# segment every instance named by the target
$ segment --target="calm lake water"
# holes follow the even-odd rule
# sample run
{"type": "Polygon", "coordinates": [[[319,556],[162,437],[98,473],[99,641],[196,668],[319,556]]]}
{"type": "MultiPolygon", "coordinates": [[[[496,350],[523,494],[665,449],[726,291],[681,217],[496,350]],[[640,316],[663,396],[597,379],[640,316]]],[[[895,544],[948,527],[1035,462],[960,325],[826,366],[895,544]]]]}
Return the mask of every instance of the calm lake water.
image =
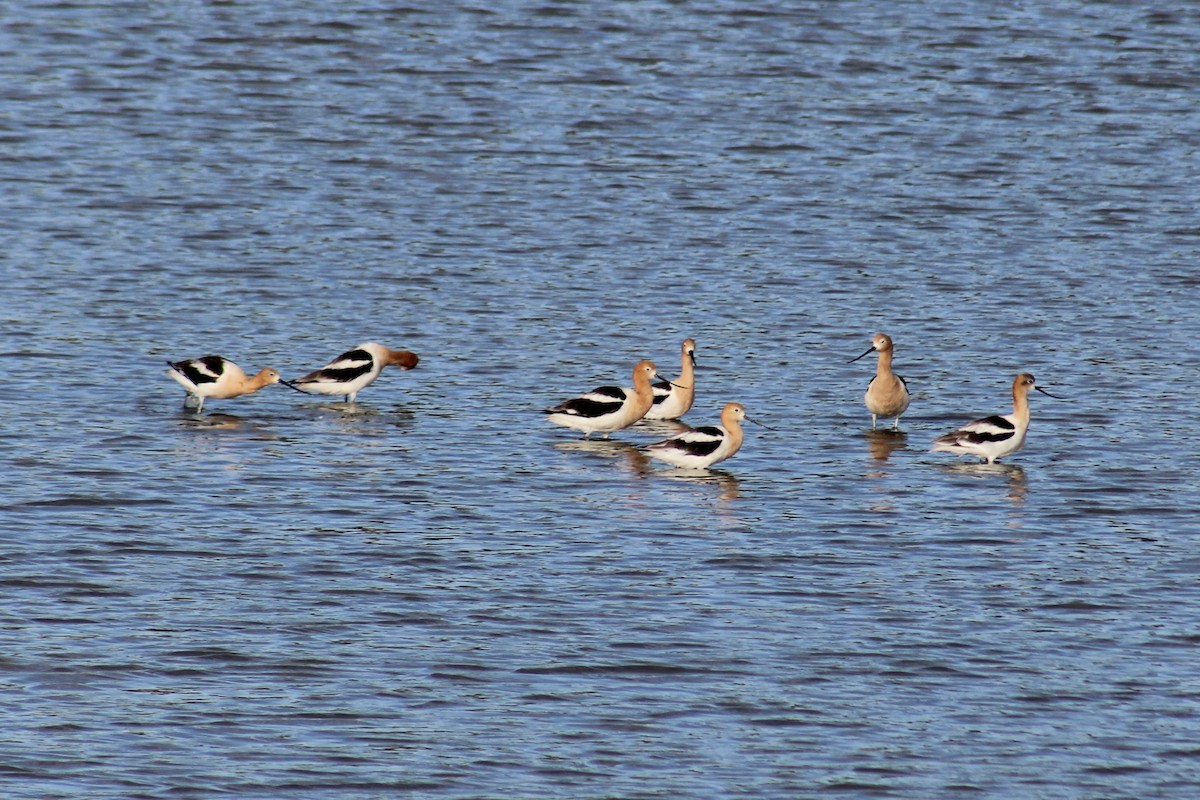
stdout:
{"type": "Polygon", "coordinates": [[[1200,543],[1195,395],[1200,362],[1200,7],[1190,3],[746,2],[131,3],[29,3],[0,16],[0,178],[3,182],[0,488],[0,793],[7,798],[1055,798],[1189,797],[1200,791],[1200,543]],[[626,384],[641,357],[674,375],[683,337],[698,340],[698,400],[686,421],[709,425],[732,399],[775,430],[749,427],[744,451],[705,477],[663,472],[638,450],[668,428],[641,426],[596,443],[546,423],[539,409],[601,384],[626,384]],[[386,373],[350,407],[278,388],[189,412],[162,362],[213,353],[295,378],[367,339],[422,354],[416,371],[386,373]],[[1036,396],[1027,448],[991,469],[927,450],[933,437],[976,416],[1011,411],[1010,382],[1023,370],[1064,400],[1036,396]],[[879,330],[892,335],[914,398],[899,435],[871,434],[862,398],[874,359],[848,364],[879,330]]]}

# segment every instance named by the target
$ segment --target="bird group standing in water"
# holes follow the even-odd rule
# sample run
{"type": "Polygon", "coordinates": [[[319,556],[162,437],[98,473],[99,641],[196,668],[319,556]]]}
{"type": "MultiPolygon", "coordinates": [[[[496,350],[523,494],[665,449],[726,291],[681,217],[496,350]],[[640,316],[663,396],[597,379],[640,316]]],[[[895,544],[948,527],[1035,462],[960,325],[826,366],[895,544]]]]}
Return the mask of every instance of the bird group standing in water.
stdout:
{"type": "Polygon", "coordinates": [[[241,367],[226,358],[214,355],[168,363],[168,375],[182,385],[186,392],[185,407],[190,399],[196,402],[196,413],[201,413],[206,398],[229,399],[254,393],[270,384],[281,383],[302,393],[343,396],[348,404],[354,402],[359,392],[374,381],[385,366],[398,366],[405,371],[413,368],[420,362],[417,354],[404,350],[393,350],[373,342],[368,342],[340,355],[324,367],[292,380],[283,380],[276,369],[263,369],[253,377],[247,377],[241,367]]]}
{"type": "MultiPolygon", "coordinates": [[[[186,389],[185,405],[194,400],[196,413],[202,412],[206,398],[229,399],[254,393],[277,382],[302,393],[344,397],[346,403],[354,403],[359,393],[376,380],[385,366],[411,370],[420,362],[416,353],[393,349],[368,341],[338,356],[323,367],[291,380],[284,380],[276,369],[266,368],[249,377],[236,363],[215,355],[170,362],[168,375],[186,389]]],[[[632,387],[602,386],[543,410],[549,422],[581,431],[586,439],[598,432],[606,438],[643,420],[678,420],[690,410],[695,400],[696,342],[690,337],[682,340],[680,372],[674,381],[662,377],[653,361],[641,359],[632,370],[632,387]]],[[[979,457],[989,464],[1022,448],[1030,423],[1029,391],[1034,389],[1051,397],[1058,397],[1037,386],[1034,376],[1024,371],[1016,376],[1012,386],[1014,412],[977,419],[934,439],[932,451],[979,457]]],[[[681,469],[706,469],[735,455],[743,444],[742,420],[769,427],[749,417],[743,404],[730,401],[723,406],[719,424],[692,428],[644,447],[645,454],[681,469]]],[[[875,431],[880,418],[893,418],[892,431],[899,431],[900,418],[909,408],[911,398],[905,379],[893,372],[894,342],[886,333],[876,333],[868,350],[849,362],[853,363],[873,353],[878,353],[876,371],[863,398],[875,431]]]]}
{"type": "MultiPolygon", "coordinates": [[[[583,431],[586,438],[599,431],[607,438],[610,433],[630,427],[642,419],[678,419],[692,406],[695,394],[695,340],[688,338],[682,344],[683,361],[677,382],[660,377],[652,361],[641,361],[634,367],[632,388],[604,386],[544,410],[550,422],[583,431]]],[[[971,422],[935,440],[933,450],[980,457],[989,464],[1018,450],[1023,445],[1029,424],[1028,391],[1032,388],[1054,397],[1037,386],[1032,375],[1022,372],[1013,384],[1014,410],[1012,415],[992,416],[971,422]]],[[[742,420],[759,423],[747,416],[743,404],[731,402],[724,405],[719,425],[691,429],[643,448],[647,454],[681,468],[705,469],[738,453],[743,441],[742,420]]],[[[863,399],[872,421],[872,430],[877,430],[879,418],[893,418],[892,431],[899,431],[900,418],[909,408],[911,397],[905,379],[893,372],[894,342],[888,334],[876,333],[869,349],[850,363],[877,352],[876,374],[869,383],[863,399]]]]}
{"type": "MultiPolygon", "coordinates": [[[[967,423],[959,428],[936,438],[931,451],[976,456],[993,465],[997,459],[1015,452],[1023,446],[1030,422],[1028,391],[1034,389],[1052,397],[1058,397],[1038,387],[1032,374],[1022,373],[1016,376],[1012,388],[1014,411],[1011,415],[993,415],[967,423]]],[[[850,362],[855,362],[873,352],[879,352],[876,373],[868,385],[864,398],[865,404],[872,417],[872,430],[876,429],[878,417],[895,417],[893,430],[898,430],[900,417],[909,407],[910,397],[905,380],[892,371],[894,344],[890,336],[878,332],[873,338],[871,348],[850,362]]]]}
{"type": "MultiPolygon", "coordinates": [[[[961,427],[934,439],[932,451],[977,456],[992,465],[998,459],[1016,452],[1023,446],[1030,420],[1028,393],[1031,388],[1051,397],[1058,397],[1036,386],[1033,374],[1020,373],[1013,382],[1014,413],[1009,415],[994,415],[967,423],[961,427]]],[[[899,430],[900,417],[909,407],[910,397],[905,380],[892,371],[894,344],[890,336],[878,332],[873,338],[871,348],[850,362],[854,362],[873,352],[879,352],[876,373],[868,385],[864,398],[865,404],[872,417],[872,429],[876,430],[878,417],[894,417],[893,430],[899,430]]]]}

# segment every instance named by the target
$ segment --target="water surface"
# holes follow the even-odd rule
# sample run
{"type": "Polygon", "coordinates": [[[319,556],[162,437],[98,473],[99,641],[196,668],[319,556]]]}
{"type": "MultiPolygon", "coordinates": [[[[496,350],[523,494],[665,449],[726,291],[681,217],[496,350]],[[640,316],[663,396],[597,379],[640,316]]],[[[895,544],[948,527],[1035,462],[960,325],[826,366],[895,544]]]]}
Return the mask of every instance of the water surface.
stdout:
{"type": "Polygon", "coordinates": [[[785,4],[565,3],[315,4],[45,2],[0,21],[3,338],[2,638],[0,780],[7,798],[314,797],[1186,797],[1199,782],[1196,471],[1188,446],[1200,435],[1187,395],[1200,363],[1197,287],[1199,13],[1190,6],[1052,2],[1012,9],[983,3],[785,4]],[[638,450],[666,429],[641,426],[599,443],[546,424],[538,410],[598,384],[626,384],[641,357],[673,374],[684,336],[698,340],[698,401],[686,421],[710,425],[731,399],[777,430],[750,428],[743,453],[705,477],[663,473],[638,450]],[[190,413],[162,361],[214,353],[296,377],[367,339],[421,353],[417,371],[387,372],[350,407],[278,388],[190,413]],[[1023,370],[1066,400],[1035,396],[1029,444],[1005,466],[982,467],[927,451],[931,438],[972,417],[1010,410],[1009,384],[1023,370]],[[914,398],[899,435],[872,433],[862,401],[871,359],[849,364],[879,329],[892,335],[914,398]]]}

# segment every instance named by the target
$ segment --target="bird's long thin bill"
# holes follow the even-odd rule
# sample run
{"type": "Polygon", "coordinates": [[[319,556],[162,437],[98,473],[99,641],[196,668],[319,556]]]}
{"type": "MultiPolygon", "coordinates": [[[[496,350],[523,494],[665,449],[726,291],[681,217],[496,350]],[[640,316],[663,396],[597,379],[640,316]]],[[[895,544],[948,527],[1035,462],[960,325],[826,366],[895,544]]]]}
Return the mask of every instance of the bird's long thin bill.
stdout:
{"type": "Polygon", "coordinates": [[[875,350],[874,345],[865,352],[859,356],[846,363],[853,363],[858,360],[876,351],[875,350]]]}

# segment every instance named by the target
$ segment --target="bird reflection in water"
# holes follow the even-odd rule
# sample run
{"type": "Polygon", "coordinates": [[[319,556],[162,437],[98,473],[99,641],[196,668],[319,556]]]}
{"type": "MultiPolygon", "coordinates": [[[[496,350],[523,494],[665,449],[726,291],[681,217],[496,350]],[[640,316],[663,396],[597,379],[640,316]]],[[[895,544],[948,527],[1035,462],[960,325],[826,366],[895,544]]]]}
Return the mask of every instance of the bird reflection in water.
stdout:
{"type": "Polygon", "coordinates": [[[1005,478],[1008,488],[1007,497],[1014,506],[1022,506],[1027,498],[1028,488],[1026,474],[1021,465],[997,463],[956,463],[939,465],[939,469],[951,475],[964,475],[982,479],[999,478],[1005,478]]]}
{"type": "Polygon", "coordinates": [[[197,430],[233,430],[245,427],[249,424],[246,419],[236,415],[220,413],[212,413],[202,416],[198,416],[190,410],[186,413],[181,413],[179,417],[185,427],[197,430]]]}
{"type": "Polygon", "coordinates": [[[401,406],[388,410],[381,410],[357,403],[345,403],[340,402],[319,404],[308,407],[306,413],[332,425],[336,430],[343,433],[374,436],[379,434],[382,427],[392,426],[407,430],[415,426],[416,415],[411,409],[401,406]]]}
{"type": "MultiPolygon", "coordinates": [[[[652,475],[673,480],[701,485],[715,486],[719,493],[717,499],[722,502],[740,498],[740,484],[735,476],[722,470],[676,468],[658,469],[641,448],[629,443],[616,440],[584,440],[578,440],[555,442],[554,447],[561,452],[584,454],[616,463],[631,473],[640,476],[652,475]]],[[[679,429],[686,430],[687,425],[679,425],[679,429]]]]}
{"type": "Polygon", "coordinates": [[[693,484],[714,486],[718,491],[717,500],[723,503],[738,499],[740,495],[740,482],[736,476],[723,470],[674,468],[654,471],[656,476],[693,484]]]}
{"type": "Polygon", "coordinates": [[[650,460],[638,447],[627,442],[608,439],[583,439],[557,442],[553,445],[558,451],[584,454],[618,462],[622,466],[634,474],[643,475],[652,471],[650,460]]]}
{"type": "Polygon", "coordinates": [[[864,431],[864,437],[868,445],[868,452],[872,459],[879,462],[887,462],[892,452],[907,448],[907,434],[902,431],[882,429],[864,431]]]}
{"type": "Polygon", "coordinates": [[[312,406],[313,411],[322,412],[330,412],[349,417],[356,416],[372,416],[378,413],[375,409],[368,406],[362,406],[355,402],[336,401],[338,402],[331,402],[319,403],[312,406]]]}
{"type": "Polygon", "coordinates": [[[225,468],[234,471],[245,469],[261,452],[257,447],[248,446],[249,442],[266,443],[278,441],[279,437],[274,430],[258,421],[230,414],[214,413],[198,416],[192,410],[180,414],[180,435],[175,438],[173,447],[180,461],[189,461],[201,457],[214,464],[223,464],[225,468]]]}

